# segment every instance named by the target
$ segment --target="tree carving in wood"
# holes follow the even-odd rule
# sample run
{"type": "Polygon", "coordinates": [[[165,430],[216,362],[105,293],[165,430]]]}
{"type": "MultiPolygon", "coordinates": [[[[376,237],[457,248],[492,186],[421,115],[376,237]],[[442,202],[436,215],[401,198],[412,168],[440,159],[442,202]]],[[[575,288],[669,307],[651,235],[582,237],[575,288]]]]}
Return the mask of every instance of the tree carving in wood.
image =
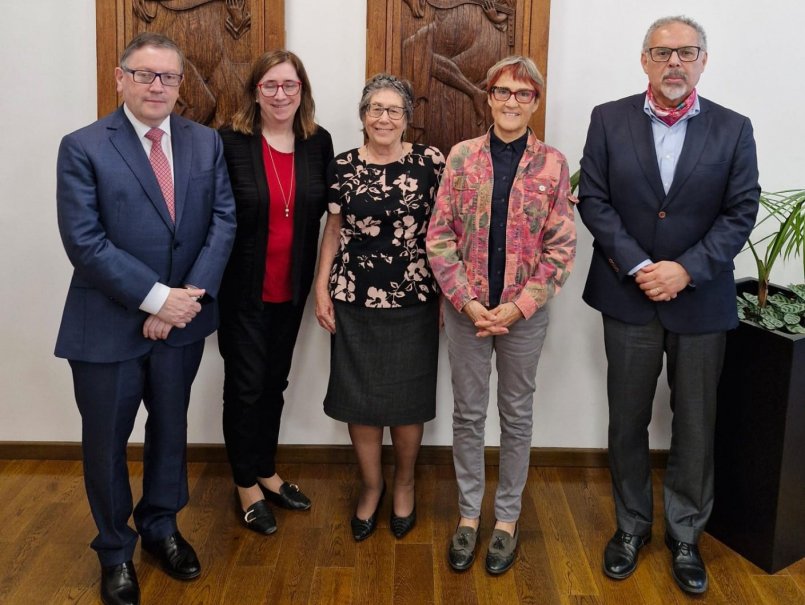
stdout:
{"type": "MultiPolygon", "coordinates": [[[[407,140],[434,145],[446,152],[458,141],[483,134],[491,123],[486,92],[486,70],[499,59],[512,54],[531,55],[544,73],[547,60],[547,30],[548,0],[369,0],[368,22],[370,38],[367,45],[367,76],[383,69],[411,80],[415,94],[414,115],[407,132],[407,140]],[[378,44],[373,31],[386,33],[385,44],[378,44]],[[545,40],[536,44],[534,37],[545,40]]],[[[544,114],[532,125],[542,137],[544,114]]]]}
{"type": "Polygon", "coordinates": [[[97,0],[99,39],[99,114],[107,113],[120,102],[116,94],[110,98],[106,82],[113,86],[113,68],[126,42],[142,31],[157,31],[174,39],[186,55],[185,76],[175,110],[179,114],[212,127],[218,127],[229,121],[237,106],[243,83],[248,76],[252,59],[268,49],[283,46],[284,10],[281,0],[97,0]],[[116,31],[117,56],[107,57],[102,68],[101,40],[102,26],[100,11],[108,13],[112,4],[116,5],[113,15],[120,31],[116,31]],[[270,27],[270,21],[280,21],[270,27]]]}

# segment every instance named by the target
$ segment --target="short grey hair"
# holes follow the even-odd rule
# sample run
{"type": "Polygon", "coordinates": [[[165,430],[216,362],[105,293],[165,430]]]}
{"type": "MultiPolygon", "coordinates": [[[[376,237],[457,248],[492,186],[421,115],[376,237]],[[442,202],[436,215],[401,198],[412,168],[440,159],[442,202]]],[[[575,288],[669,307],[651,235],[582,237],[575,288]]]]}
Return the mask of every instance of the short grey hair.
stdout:
{"type": "Polygon", "coordinates": [[[696,21],[688,17],[682,15],[664,17],[657,20],[649,27],[643,41],[642,52],[648,51],[650,38],[657,29],[675,23],[680,23],[689,26],[697,32],[699,40],[699,45],[702,51],[707,51],[707,37],[704,28],[696,21]]]}
{"type": "Polygon", "coordinates": [[[391,90],[399,94],[402,99],[406,123],[410,124],[412,120],[414,99],[412,84],[407,80],[401,79],[387,73],[378,73],[368,80],[363,88],[362,95],[359,106],[359,115],[362,122],[364,118],[372,97],[378,92],[385,90],[391,90]]]}
{"type": "Polygon", "coordinates": [[[152,47],[173,50],[178,55],[181,71],[184,72],[184,67],[185,59],[184,54],[177,44],[170,38],[162,34],[154,32],[147,31],[139,34],[128,43],[120,58],[120,67],[127,67],[127,61],[134,52],[145,47],[152,47]]]}

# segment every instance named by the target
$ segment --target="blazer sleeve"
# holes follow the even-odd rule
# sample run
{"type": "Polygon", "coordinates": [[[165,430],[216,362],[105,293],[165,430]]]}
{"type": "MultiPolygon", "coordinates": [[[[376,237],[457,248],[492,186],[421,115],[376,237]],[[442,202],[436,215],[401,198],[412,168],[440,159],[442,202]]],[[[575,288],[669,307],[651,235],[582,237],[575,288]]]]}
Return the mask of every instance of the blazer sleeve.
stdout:
{"type": "Polygon", "coordinates": [[[205,295],[216,299],[223,274],[233,246],[236,228],[235,204],[224,156],[222,140],[217,131],[211,130],[215,152],[214,157],[214,198],[212,204],[212,213],[205,242],[185,279],[185,283],[206,290],[205,295]]]}
{"type": "Polygon", "coordinates": [[[628,233],[620,215],[611,202],[608,173],[609,169],[607,135],[601,108],[597,106],[593,111],[581,162],[578,211],[583,222],[621,280],[628,276],[628,271],[650,257],[634,237],[628,233]]]}
{"type": "Polygon", "coordinates": [[[80,137],[74,133],[63,138],[58,151],[57,168],[57,215],[59,231],[65,250],[78,278],[97,289],[129,310],[136,311],[153,286],[159,279],[159,275],[145,263],[128,252],[118,247],[107,237],[99,201],[95,169],[80,137]]]}
{"type": "Polygon", "coordinates": [[[732,155],[721,211],[703,238],[680,255],[676,261],[686,269],[694,284],[706,283],[723,271],[732,270],[734,259],[746,242],[754,226],[759,206],[760,187],[758,181],[757,157],[752,125],[749,119],[743,117],[737,142],[732,155]]]}

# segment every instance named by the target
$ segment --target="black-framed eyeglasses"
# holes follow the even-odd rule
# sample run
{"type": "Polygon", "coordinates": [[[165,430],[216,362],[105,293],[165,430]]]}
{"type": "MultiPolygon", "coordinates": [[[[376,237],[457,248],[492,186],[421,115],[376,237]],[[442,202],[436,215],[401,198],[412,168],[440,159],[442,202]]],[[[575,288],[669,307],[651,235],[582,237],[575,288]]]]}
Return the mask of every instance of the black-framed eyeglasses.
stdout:
{"type": "Polygon", "coordinates": [[[538,95],[537,91],[530,89],[524,89],[513,91],[508,88],[495,86],[490,88],[490,93],[496,101],[506,102],[513,94],[518,103],[526,104],[531,102],[538,95]]]}
{"type": "Polygon", "coordinates": [[[405,110],[403,107],[395,106],[390,106],[386,107],[379,104],[370,104],[366,110],[366,114],[373,118],[380,118],[385,111],[389,118],[396,121],[402,119],[405,114],[405,110]]]}
{"type": "Polygon", "coordinates": [[[680,61],[685,62],[692,62],[697,60],[702,49],[697,46],[686,46],[678,48],[656,47],[646,49],[651,59],[656,62],[668,62],[675,51],[680,61]]]}
{"type": "Polygon", "coordinates": [[[294,96],[300,92],[302,85],[300,81],[287,80],[282,82],[278,82],[271,80],[258,84],[257,87],[265,97],[274,97],[281,88],[286,96],[294,96]]]}
{"type": "Polygon", "coordinates": [[[175,87],[179,86],[183,79],[183,74],[169,73],[162,73],[145,70],[134,70],[124,66],[120,66],[122,70],[132,75],[134,82],[142,84],[151,84],[158,77],[164,86],[175,87]]]}

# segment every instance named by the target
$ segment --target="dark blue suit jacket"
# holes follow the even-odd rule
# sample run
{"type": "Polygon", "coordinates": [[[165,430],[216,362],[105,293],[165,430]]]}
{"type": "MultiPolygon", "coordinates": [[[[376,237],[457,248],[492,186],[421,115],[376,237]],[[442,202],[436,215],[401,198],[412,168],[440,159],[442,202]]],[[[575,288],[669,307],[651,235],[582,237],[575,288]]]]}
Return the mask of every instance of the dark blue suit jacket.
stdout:
{"type": "Polygon", "coordinates": [[[176,221],[173,225],[148,157],[122,107],[110,115],[63,138],[58,153],[57,202],[59,231],[69,258],[74,267],[55,350],[56,356],[86,362],[118,362],[146,354],[154,343],[143,336],[142,329],[147,314],[137,309],[157,281],[174,288],[189,284],[206,290],[201,311],[185,329],[172,328],[166,344],[178,347],[203,339],[217,328],[218,316],[216,300],[219,286],[233,242],[235,230],[235,207],[218,132],[172,114],[171,132],[174,167],[176,221]]]}
{"type": "Polygon", "coordinates": [[[749,119],[700,97],[700,113],[688,121],[684,145],[668,195],[664,192],[657,162],[650,119],[643,110],[645,93],[597,106],[593,111],[581,166],[579,215],[596,240],[583,300],[603,313],[626,323],[646,324],[657,315],[664,328],[677,333],[701,333],[723,331],[737,326],[733,260],[745,243],[753,227],[758,209],[759,187],[755,144],[749,119]],[[671,260],[680,263],[689,273],[693,283],[670,302],[652,303],[627,273],[647,257],[654,261],[671,260]]]}

